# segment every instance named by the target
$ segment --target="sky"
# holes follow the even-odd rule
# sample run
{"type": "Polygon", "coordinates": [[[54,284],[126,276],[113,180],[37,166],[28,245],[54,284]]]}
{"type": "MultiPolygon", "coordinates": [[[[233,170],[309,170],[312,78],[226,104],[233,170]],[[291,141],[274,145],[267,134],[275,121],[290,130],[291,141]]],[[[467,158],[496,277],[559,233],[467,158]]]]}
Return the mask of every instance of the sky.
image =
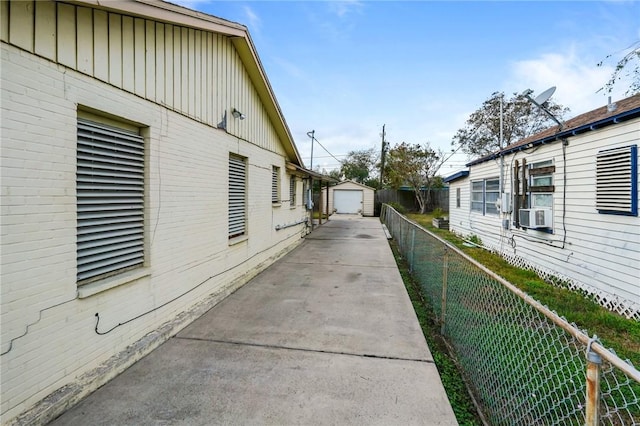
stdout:
{"type": "MultiPolygon", "coordinates": [[[[557,88],[552,99],[570,109],[569,118],[605,105],[609,95],[615,100],[624,98],[628,85],[622,80],[611,94],[598,90],[607,82],[617,62],[640,38],[640,2],[620,0],[598,1],[358,1],[242,1],[172,0],[177,4],[244,25],[248,30],[305,166],[311,166],[311,140],[306,134],[314,129],[316,140],[313,147],[313,169],[328,171],[337,168],[349,152],[372,148],[380,152],[382,125],[391,146],[401,142],[426,144],[450,154],[452,137],[476,109],[495,92],[504,92],[508,97],[531,88],[536,96],[553,85],[557,88]]],[[[445,177],[465,168],[466,155],[458,152],[442,168],[439,174],[445,177]]]]}

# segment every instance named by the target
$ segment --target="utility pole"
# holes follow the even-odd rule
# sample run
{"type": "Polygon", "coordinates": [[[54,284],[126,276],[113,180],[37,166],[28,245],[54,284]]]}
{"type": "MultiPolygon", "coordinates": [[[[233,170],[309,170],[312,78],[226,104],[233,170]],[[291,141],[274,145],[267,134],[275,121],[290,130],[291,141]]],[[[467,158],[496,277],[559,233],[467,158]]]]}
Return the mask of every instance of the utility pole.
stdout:
{"type": "MultiPolygon", "coordinates": [[[[314,177],[310,176],[310,186],[308,192],[308,207],[311,212],[311,230],[313,231],[314,227],[313,220],[314,211],[313,198],[313,178],[314,177]]],[[[315,130],[311,130],[313,131],[307,132],[307,136],[311,138],[311,150],[310,169],[313,173],[313,145],[315,137],[315,130]]],[[[321,223],[321,218],[320,221],[321,223]]]]}
{"type": "Polygon", "coordinates": [[[385,164],[386,144],[385,137],[385,124],[383,124],[382,131],[382,138],[381,157],[380,178],[379,185],[379,189],[382,189],[383,179],[384,170],[385,164]]]}
{"type": "Polygon", "coordinates": [[[315,130],[311,130],[313,131],[307,132],[307,136],[311,138],[311,153],[310,166],[310,170],[314,171],[313,170],[313,144],[315,137],[315,130]]]}

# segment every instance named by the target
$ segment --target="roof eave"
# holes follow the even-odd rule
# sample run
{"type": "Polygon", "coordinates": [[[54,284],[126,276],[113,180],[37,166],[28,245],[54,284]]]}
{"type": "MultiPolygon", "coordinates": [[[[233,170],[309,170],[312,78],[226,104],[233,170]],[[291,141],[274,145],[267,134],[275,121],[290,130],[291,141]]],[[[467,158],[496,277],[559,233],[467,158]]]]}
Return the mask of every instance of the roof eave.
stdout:
{"type": "Polygon", "coordinates": [[[569,129],[538,139],[532,141],[528,143],[514,146],[473,161],[466,164],[465,166],[468,167],[490,161],[517,152],[532,148],[537,146],[551,143],[573,136],[590,131],[594,131],[607,126],[624,122],[640,116],[640,108],[634,108],[616,115],[569,129]]]}
{"type": "Polygon", "coordinates": [[[284,146],[287,156],[299,165],[303,164],[295,143],[257,53],[246,26],[160,0],[112,0],[108,1],[98,0],[65,0],[69,3],[133,15],[167,23],[176,24],[229,36],[240,57],[273,125],[277,134],[284,146]]]}
{"type": "Polygon", "coordinates": [[[298,165],[303,165],[300,155],[295,144],[289,128],[285,120],[272,88],[257,53],[250,36],[247,31],[242,37],[233,37],[231,40],[235,47],[246,69],[249,76],[256,88],[258,95],[262,101],[268,116],[271,120],[279,137],[284,143],[285,150],[290,159],[294,160],[298,165]]]}
{"type": "Polygon", "coordinates": [[[470,172],[467,170],[462,170],[450,176],[446,177],[443,181],[445,183],[450,183],[455,181],[461,179],[468,177],[470,172]]]}
{"type": "Polygon", "coordinates": [[[337,182],[339,181],[331,177],[305,168],[300,165],[291,162],[287,162],[286,165],[289,170],[295,171],[300,174],[325,182],[337,182]]]}
{"type": "Polygon", "coordinates": [[[85,6],[89,6],[93,8],[107,10],[124,13],[135,16],[143,17],[162,22],[183,25],[192,28],[233,36],[242,36],[247,33],[247,28],[243,25],[167,2],[158,0],[111,0],[107,1],[101,0],[63,0],[67,3],[85,6]]]}

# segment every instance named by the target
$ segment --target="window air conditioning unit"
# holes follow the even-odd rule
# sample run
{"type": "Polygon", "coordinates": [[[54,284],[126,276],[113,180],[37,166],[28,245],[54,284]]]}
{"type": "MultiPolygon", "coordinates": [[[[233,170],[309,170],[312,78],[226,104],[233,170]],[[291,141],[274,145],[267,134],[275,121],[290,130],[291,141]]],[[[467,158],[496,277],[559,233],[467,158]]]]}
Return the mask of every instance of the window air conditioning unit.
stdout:
{"type": "Polygon", "coordinates": [[[543,228],[550,228],[552,225],[552,210],[548,209],[520,209],[519,212],[520,225],[524,228],[534,229],[543,228]]]}

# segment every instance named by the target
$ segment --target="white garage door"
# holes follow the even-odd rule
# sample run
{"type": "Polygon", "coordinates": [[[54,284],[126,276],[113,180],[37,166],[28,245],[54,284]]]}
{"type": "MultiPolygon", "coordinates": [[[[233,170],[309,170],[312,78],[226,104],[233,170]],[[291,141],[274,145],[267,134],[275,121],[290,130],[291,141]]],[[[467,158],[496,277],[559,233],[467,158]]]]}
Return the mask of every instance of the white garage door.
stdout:
{"type": "Polygon", "coordinates": [[[353,214],[358,213],[358,211],[362,209],[363,194],[363,190],[334,190],[334,207],[337,213],[342,214],[353,214]]]}

